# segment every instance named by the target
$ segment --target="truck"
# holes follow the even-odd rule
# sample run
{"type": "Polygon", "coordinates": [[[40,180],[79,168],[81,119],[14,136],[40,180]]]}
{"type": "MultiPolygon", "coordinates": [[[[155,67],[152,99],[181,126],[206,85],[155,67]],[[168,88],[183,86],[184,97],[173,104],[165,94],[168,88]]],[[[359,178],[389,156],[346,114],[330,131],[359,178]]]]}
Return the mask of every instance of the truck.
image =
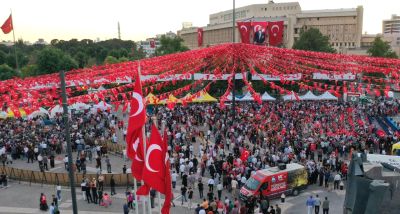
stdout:
{"type": "Polygon", "coordinates": [[[308,177],[307,172],[305,166],[296,163],[288,164],[256,171],[247,181],[243,187],[240,190],[239,198],[243,201],[245,201],[252,197],[261,197],[269,199],[279,198],[283,192],[286,195],[292,195],[297,196],[301,190],[307,188],[308,181],[308,177]]]}

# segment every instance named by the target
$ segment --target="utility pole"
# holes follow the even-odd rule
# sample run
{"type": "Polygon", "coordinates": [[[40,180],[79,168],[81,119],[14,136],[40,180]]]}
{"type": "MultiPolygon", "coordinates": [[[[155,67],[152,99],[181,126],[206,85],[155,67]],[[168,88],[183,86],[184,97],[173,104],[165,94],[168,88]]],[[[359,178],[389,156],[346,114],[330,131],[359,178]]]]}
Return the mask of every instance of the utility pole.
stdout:
{"type": "Polygon", "coordinates": [[[120,28],[120,24],[118,20],[118,39],[121,40],[120,28]]]}
{"type": "MultiPolygon", "coordinates": [[[[232,98],[232,108],[233,124],[235,121],[235,115],[236,113],[235,108],[236,104],[235,95],[235,87],[236,75],[236,71],[233,71],[234,75],[233,76],[233,81],[232,98]]],[[[232,28],[232,44],[234,49],[235,37],[235,0],[233,0],[233,11],[232,15],[233,19],[232,28]]],[[[232,69],[235,63],[235,53],[233,53],[232,58],[232,69]]]]}
{"type": "Polygon", "coordinates": [[[73,168],[72,159],[72,154],[71,143],[69,125],[68,107],[67,102],[66,88],[65,77],[65,73],[63,69],[61,72],[60,70],[61,91],[62,100],[63,112],[63,118],[65,129],[65,136],[67,143],[68,163],[68,167],[71,192],[72,201],[73,209],[73,214],[78,214],[76,198],[76,192],[75,185],[73,168]]]}

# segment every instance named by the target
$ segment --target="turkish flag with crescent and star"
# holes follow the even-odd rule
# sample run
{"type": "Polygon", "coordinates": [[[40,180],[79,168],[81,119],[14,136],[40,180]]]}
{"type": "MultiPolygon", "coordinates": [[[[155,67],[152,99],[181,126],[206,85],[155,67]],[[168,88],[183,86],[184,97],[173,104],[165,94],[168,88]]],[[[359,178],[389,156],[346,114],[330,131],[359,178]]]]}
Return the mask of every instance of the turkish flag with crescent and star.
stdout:
{"type": "Polygon", "coordinates": [[[201,47],[203,44],[203,28],[199,28],[197,29],[198,37],[198,47],[201,47]]]}
{"type": "Polygon", "coordinates": [[[132,91],[132,96],[130,106],[131,106],[128,123],[127,133],[126,137],[127,149],[127,155],[132,161],[131,170],[132,168],[132,174],[136,179],[140,180],[142,179],[143,161],[143,138],[143,134],[142,130],[145,123],[146,117],[146,111],[145,106],[143,100],[142,92],[142,88],[139,73],[136,78],[135,87],[133,93],[132,91]]]}
{"type": "Polygon", "coordinates": [[[165,188],[165,159],[166,159],[164,142],[159,132],[153,123],[151,129],[150,141],[147,143],[147,147],[144,162],[144,167],[142,173],[142,178],[145,184],[138,189],[137,194],[142,196],[142,193],[146,193],[149,188],[151,188],[165,195],[166,186],[165,188]]]}
{"type": "Polygon", "coordinates": [[[2,30],[4,34],[8,34],[9,33],[13,30],[12,15],[10,13],[10,15],[6,21],[5,21],[1,27],[2,30]]]}
{"type": "Polygon", "coordinates": [[[265,44],[266,40],[266,35],[268,24],[268,22],[252,22],[251,25],[252,26],[253,38],[254,44],[265,44]]]}
{"type": "Polygon", "coordinates": [[[250,44],[250,37],[251,27],[251,23],[249,22],[237,22],[237,26],[240,33],[242,43],[249,44],[250,44]]]}
{"type": "Polygon", "coordinates": [[[173,198],[172,187],[172,182],[170,170],[170,164],[168,152],[168,137],[166,129],[164,130],[163,141],[163,146],[164,153],[163,151],[165,163],[165,178],[164,182],[165,190],[165,201],[163,207],[161,211],[162,214],[170,214],[171,202],[173,198]]]}
{"type": "Polygon", "coordinates": [[[269,45],[272,46],[276,46],[281,44],[283,40],[284,22],[282,21],[278,21],[276,22],[270,22],[269,25],[269,33],[268,31],[269,37],[269,45]]]}

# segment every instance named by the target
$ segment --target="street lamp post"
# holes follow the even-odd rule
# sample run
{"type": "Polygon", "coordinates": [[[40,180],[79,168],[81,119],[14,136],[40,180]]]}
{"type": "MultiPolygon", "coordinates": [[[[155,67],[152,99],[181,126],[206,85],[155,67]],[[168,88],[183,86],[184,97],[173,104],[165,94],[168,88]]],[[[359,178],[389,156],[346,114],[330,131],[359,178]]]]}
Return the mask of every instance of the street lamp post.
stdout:
{"type": "MultiPolygon", "coordinates": [[[[235,108],[236,103],[235,96],[235,87],[236,75],[236,71],[233,71],[234,75],[233,76],[233,80],[232,97],[232,109],[233,125],[235,121],[235,113],[236,115],[235,108]]],[[[232,26],[232,42],[234,46],[235,40],[235,5],[235,0],[233,0],[233,11],[232,15],[233,19],[232,26]]],[[[232,58],[232,69],[235,62],[235,53],[233,53],[232,58]]]]}
{"type": "Polygon", "coordinates": [[[70,182],[71,194],[73,210],[73,214],[78,214],[76,198],[76,192],[75,185],[73,168],[72,163],[72,154],[71,143],[69,125],[68,108],[66,91],[65,74],[64,70],[60,71],[61,92],[63,109],[63,118],[65,131],[65,135],[67,143],[68,164],[69,178],[70,182]]]}

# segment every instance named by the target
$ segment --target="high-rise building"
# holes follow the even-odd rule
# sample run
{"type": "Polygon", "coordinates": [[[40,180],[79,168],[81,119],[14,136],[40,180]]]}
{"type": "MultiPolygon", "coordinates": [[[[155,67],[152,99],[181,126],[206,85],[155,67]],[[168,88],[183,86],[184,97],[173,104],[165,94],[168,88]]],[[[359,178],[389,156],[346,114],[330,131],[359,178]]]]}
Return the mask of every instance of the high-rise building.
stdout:
{"type": "Polygon", "coordinates": [[[387,20],[383,20],[382,27],[382,32],[383,34],[387,34],[400,33],[400,16],[393,14],[395,15],[392,15],[391,19],[387,20]]]}
{"type": "MultiPolygon", "coordinates": [[[[345,49],[353,49],[361,47],[361,40],[363,20],[363,7],[359,6],[356,8],[345,9],[307,10],[301,10],[301,6],[298,2],[280,3],[276,3],[270,1],[266,4],[257,4],[236,8],[235,13],[236,21],[284,21],[284,32],[283,47],[291,48],[296,40],[300,37],[301,30],[306,30],[310,28],[316,28],[320,30],[322,34],[328,36],[331,44],[335,48],[340,52],[344,52],[345,49]]],[[[206,46],[232,42],[232,10],[228,10],[209,15],[209,24],[203,27],[203,46],[206,46]]],[[[189,27],[178,31],[178,35],[184,40],[185,45],[192,49],[198,48],[197,41],[197,27],[189,27]]],[[[236,27],[236,36],[235,41],[240,43],[240,35],[236,27]]]]}
{"type": "Polygon", "coordinates": [[[389,43],[393,51],[395,51],[398,56],[400,56],[400,16],[396,15],[392,15],[391,19],[387,20],[383,20],[382,27],[383,38],[389,43]]]}

